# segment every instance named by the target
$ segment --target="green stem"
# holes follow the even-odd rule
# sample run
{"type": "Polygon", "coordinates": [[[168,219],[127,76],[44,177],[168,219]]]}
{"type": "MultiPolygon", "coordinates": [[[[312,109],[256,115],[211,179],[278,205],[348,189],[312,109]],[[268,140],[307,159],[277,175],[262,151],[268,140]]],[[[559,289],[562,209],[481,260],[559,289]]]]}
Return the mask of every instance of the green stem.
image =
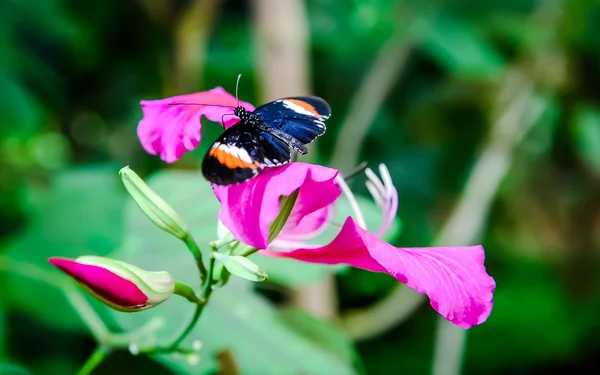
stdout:
{"type": "Polygon", "coordinates": [[[243,256],[246,257],[260,250],[260,249],[247,245],[240,249],[237,255],[243,256]]]}
{"type": "Polygon", "coordinates": [[[205,305],[197,305],[196,309],[192,318],[189,323],[186,327],[173,343],[167,347],[167,351],[171,352],[176,350],[187,336],[192,330],[195,326],[200,317],[205,305]]]}
{"type": "Polygon", "coordinates": [[[203,262],[201,250],[191,235],[192,234],[188,234],[183,240],[195,259],[198,270],[202,281],[205,281],[207,270],[203,262]]]}
{"type": "Polygon", "coordinates": [[[86,375],[91,374],[94,369],[106,358],[109,353],[108,347],[103,345],[98,345],[94,351],[78,372],[77,375],[86,375]]]}
{"type": "Polygon", "coordinates": [[[185,298],[189,301],[196,304],[204,304],[203,300],[199,299],[190,286],[186,284],[181,282],[175,281],[175,283],[174,294],[179,295],[185,298]]]}
{"type": "MultiPolygon", "coordinates": [[[[166,348],[166,351],[172,352],[177,350],[179,346],[192,330],[195,326],[201,315],[206,305],[206,302],[210,296],[212,292],[213,278],[213,274],[215,266],[215,259],[211,257],[208,270],[206,279],[204,280],[203,287],[201,293],[200,299],[205,302],[197,306],[193,316],[186,328],[182,332],[173,343],[166,348]]],[[[163,351],[161,350],[151,350],[154,351],[163,351]]]]}
{"type": "Polygon", "coordinates": [[[454,325],[443,318],[444,317],[438,317],[438,327],[436,331],[435,350],[432,375],[457,375],[461,374],[462,361],[464,355],[467,330],[454,325]]]}
{"type": "Polygon", "coordinates": [[[270,226],[269,236],[268,241],[269,244],[277,237],[283,228],[289,217],[292,211],[299,194],[299,189],[296,189],[290,196],[286,196],[281,198],[280,212],[276,218],[270,226]]]}
{"type": "Polygon", "coordinates": [[[109,329],[98,314],[85,298],[81,291],[77,287],[74,283],[69,282],[62,288],[63,292],[71,305],[77,312],[77,313],[85,323],[90,330],[93,336],[100,342],[104,341],[111,335],[109,329]]]}

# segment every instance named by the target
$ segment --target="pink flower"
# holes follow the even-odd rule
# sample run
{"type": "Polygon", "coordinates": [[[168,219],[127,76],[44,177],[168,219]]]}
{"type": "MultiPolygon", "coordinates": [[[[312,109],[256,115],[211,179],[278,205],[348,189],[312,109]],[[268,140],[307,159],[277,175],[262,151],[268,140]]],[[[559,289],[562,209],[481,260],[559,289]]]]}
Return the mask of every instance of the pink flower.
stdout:
{"type": "Polygon", "coordinates": [[[262,249],[267,248],[269,232],[269,226],[279,213],[280,209],[279,197],[291,195],[296,189],[300,189],[293,213],[288,220],[287,224],[296,227],[301,227],[301,222],[305,217],[331,205],[341,195],[341,189],[334,183],[339,171],[325,167],[297,162],[278,167],[264,169],[258,177],[237,185],[221,186],[214,185],[213,189],[222,206],[218,218],[231,232],[236,239],[249,245],[262,249]]]}
{"type": "Polygon", "coordinates": [[[360,210],[353,195],[342,178],[337,176],[337,172],[328,168],[300,163],[294,163],[284,167],[271,169],[245,184],[231,187],[216,187],[215,192],[222,206],[219,218],[238,240],[263,250],[263,254],[278,257],[287,257],[307,262],[327,264],[345,264],[375,272],[386,272],[418,292],[429,295],[432,307],[450,321],[463,328],[469,328],[485,321],[491,312],[495,282],[487,273],[484,266],[484,252],[482,246],[411,248],[397,248],[377,238],[388,229],[396,215],[398,201],[397,192],[385,167],[379,167],[383,180],[378,179],[373,171],[367,170],[367,187],[384,214],[380,228],[374,234],[367,232],[360,210]],[[308,245],[304,241],[326,227],[335,201],[340,194],[341,189],[354,207],[356,219],[348,217],[339,233],[328,245],[308,245]],[[269,225],[275,218],[279,210],[279,197],[291,194],[298,187],[300,192],[294,209],[280,235],[267,247],[269,225]]]}
{"type": "MultiPolygon", "coordinates": [[[[186,152],[194,149],[200,144],[201,136],[201,116],[205,116],[208,120],[220,123],[223,119],[226,129],[240,120],[234,116],[222,116],[228,114],[233,115],[233,109],[236,104],[236,98],[221,87],[217,87],[207,91],[155,100],[145,100],[140,102],[142,109],[143,117],[139,122],[137,131],[141,144],[147,152],[153,155],[160,154],[161,159],[169,163],[175,162],[186,152]],[[195,105],[169,105],[174,103],[195,103],[195,105]]],[[[251,111],[254,110],[254,106],[246,102],[240,101],[240,105],[251,111]]]]}
{"type": "MultiPolygon", "coordinates": [[[[375,234],[368,232],[359,206],[349,188],[334,169],[302,163],[292,163],[284,166],[266,169],[257,177],[244,183],[230,186],[213,186],[214,191],[222,206],[218,216],[223,225],[240,241],[260,249],[267,255],[292,258],[308,262],[331,264],[346,264],[375,272],[386,272],[417,291],[428,295],[433,308],[456,325],[467,328],[484,322],[491,312],[495,282],[487,273],[484,266],[484,252],[482,246],[413,248],[397,248],[379,239],[394,221],[398,205],[398,196],[386,167],[380,167],[381,180],[371,170],[367,170],[367,187],[383,214],[381,225],[375,234]],[[328,226],[337,199],[343,192],[353,208],[355,217],[348,217],[337,236],[328,244],[308,245],[305,240],[315,237],[328,226]],[[298,188],[299,195],[293,210],[282,232],[272,243],[268,243],[269,227],[280,211],[280,197],[292,194],[298,188]]],[[[145,149],[152,154],[160,154],[163,161],[174,162],[185,152],[197,147],[201,139],[200,118],[203,114],[211,121],[220,122],[223,115],[232,113],[232,108],[208,106],[174,106],[169,103],[196,103],[235,106],[235,97],[218,87],[209,91],[141,103],[144,115],[138,126],[138,135],[145,149]]],[[[233,125],[238,119],[229,117],[225,123],[226,127],[233,125]]],[[[255,109],[251,104],[241,102],[249,110],[255,109]]]]}
{"type": "Polygon", "coordinates": [[[125,312],[132,312],[144,310],[155,306],[167,300],[174,292],[174,281],[168,272],[152,272],[144,270],[127,263],[108,258],[96,256],[82,256],[75,259],[54,257],[49,259],[49,262],[74,279],[84,290],[104,304],[114,309],[125,312]]]}

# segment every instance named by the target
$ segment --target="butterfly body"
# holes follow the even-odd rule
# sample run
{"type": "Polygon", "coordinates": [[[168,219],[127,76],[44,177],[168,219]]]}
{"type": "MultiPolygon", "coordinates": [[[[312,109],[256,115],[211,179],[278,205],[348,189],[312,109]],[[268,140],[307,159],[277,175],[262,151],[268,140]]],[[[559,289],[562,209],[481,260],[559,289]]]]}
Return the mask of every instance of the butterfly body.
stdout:
{"type": "Polygon", "coordinates": [[[277,100],[256,108],[252,113],[240,106],[234,109],[234,114],[241,120],[226,130],[215,142],[207,152],[203,160],[202,169],[204,176],[211,182],[218,185],[230,185],[246,181],[258,175],[264,168],[279,166],[292,162],[292,151],[302,154],[308,153],[306,145],[312,142],[326,131],[324,121],[330,116],[331,112],[329,105],[322,99],[317,97],[292,97],[277,100]]]}

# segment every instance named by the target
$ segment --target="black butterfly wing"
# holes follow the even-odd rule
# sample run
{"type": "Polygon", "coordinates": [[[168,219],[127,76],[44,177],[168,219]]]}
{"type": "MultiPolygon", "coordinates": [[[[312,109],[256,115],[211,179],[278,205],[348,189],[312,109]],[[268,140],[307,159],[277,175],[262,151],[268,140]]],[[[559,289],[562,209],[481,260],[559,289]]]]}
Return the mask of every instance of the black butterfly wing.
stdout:
{"type": "Polygon", "coordinates": [[[276,137],[257,128],[239,123],[226,130],[215,142],[207,152],[202,163],[202,172],[206,179],[218,185],[230,185],[246,181],[255,176],[266,167],[282,165],[291,162],[291,152],[288,145],[276,137]]]}
{"type": "Polygon", "coordinates": [[[295,97],[283,98],[263,105],[255,109],[253,113],[263,120],[264,125],[278,130],[288,134],[304,144],[312,143],[316,138],[324,133],[326,129],[325,122],[331,115],[331,109],[327,102],[318,97],[312,96],[304,96],[302,97],[295,97]]]}

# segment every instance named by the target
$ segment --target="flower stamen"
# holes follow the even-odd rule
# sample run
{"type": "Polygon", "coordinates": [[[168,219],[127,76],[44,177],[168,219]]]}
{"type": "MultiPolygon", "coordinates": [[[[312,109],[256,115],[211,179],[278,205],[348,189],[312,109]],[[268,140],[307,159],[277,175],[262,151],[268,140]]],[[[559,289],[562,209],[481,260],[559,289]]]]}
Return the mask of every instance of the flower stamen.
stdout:
{"type": "Polygon", "coordinates": [[[381,225],[375,234],[379,237],[385,233],[395,218],[398,207],[398,196],[397,191],[394,186],[388,169],[384,164],[380,164],[379,169],[381,180],[369,167],[364,171],[368,179],[365,184],[377,205],[382,209],[383,215],[381,225]]]}
{"type": "Polygon", "coordinates": [[[341,189],[343,194],[345,195],[354,213],[357,224],[363,229],[367,229],[365,220],[359,205],[354,195],[342,176],[338,175],[336,178],[336,181],[341,189]]]}

